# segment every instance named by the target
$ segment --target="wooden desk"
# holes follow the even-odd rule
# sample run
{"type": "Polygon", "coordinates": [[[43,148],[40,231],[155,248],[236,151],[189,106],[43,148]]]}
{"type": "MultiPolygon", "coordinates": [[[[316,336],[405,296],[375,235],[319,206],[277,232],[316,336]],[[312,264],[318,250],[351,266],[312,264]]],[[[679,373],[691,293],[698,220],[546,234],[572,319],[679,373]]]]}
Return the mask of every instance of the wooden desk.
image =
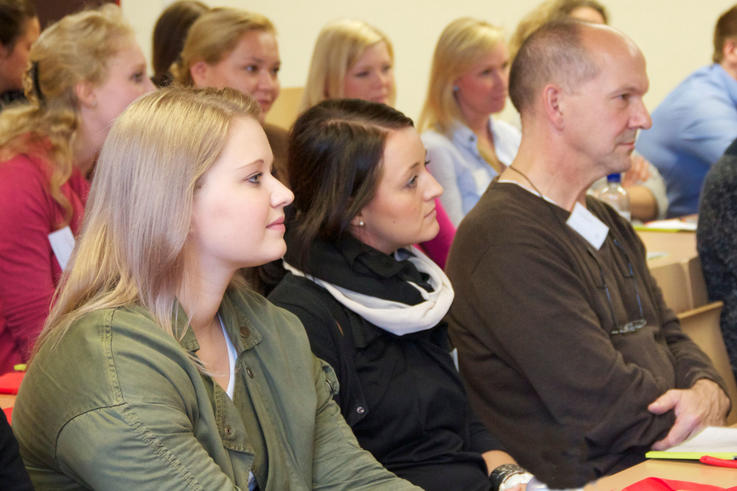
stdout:
{"type": "Polygon", "coordinates": [[[706,287],[696,246],[696,232],[661,232],[639,231],[638,234],[645,246],[649,255],[656,253],[661,254],[648,260],[648,266],[652,275],[658,283],[668,306],[678,313],[684,312],[702,306],[708,302],[706,287]]]}
{"type": "Polygon", "coordinates": [[[660,252],[666,254],[657,258],[649,259],[648,264],[652,266],[657,266],[674,262],[680,262],[685,260],[689,260],[697,256],[696,237],[695,232],[668,232],[646,231],[638,231],[638,235],[646,246],[648,253],[660,252]]]}
{"type": "Polygon", "coordinates": [[[585,487],[585,491],[609,491],[614,490],[618,491],[643,479],[653,477],[707,484],[723,487],[729,487],[737,484],[737,469],[733,469],[708,466],[695,462],[652,460],[648,460],[611,476],[605,477],[594,483],[585,487]]]}
{"type": "Polygon", "coordinates": [[[15,401],[16,395],[2,394],[0,394],[0,409],[4,409],[13,406],[15,401]]]}
{"type": "Polygon", "coordinates": [[[13,407],[13,404],[15,404],[15,395],[7,394],[0,394],[0,409],[4,409],[9,407],[13,407]]]}

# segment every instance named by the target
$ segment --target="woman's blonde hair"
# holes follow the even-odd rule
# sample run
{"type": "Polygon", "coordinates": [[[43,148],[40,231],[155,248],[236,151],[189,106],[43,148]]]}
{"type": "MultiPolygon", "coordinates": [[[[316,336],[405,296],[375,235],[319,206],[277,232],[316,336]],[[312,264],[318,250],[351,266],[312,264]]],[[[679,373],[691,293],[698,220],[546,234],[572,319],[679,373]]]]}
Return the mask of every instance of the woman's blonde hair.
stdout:
{"type": "Polygon", "coordinates": [[[263,31],[275,34],[275,28],[269,19],[262,15],[233,8],[215,8],[203,14],[193,23],[188,32],[179,60],[172,65],[171,72],[175,83],[185,86],[193,86],[194,82],[192,78],[190,69],[196,62],[203,61],[209,65],[215,65],[234,49],[243,35],[252,31],[263,31]]]}
{"type": "Polygon", "coordinates": [[[447,132],[454,121],[463,119],[454,94],[454,82],[470,69],[483,56],[504,41],[504,33],[501,29],[481,20],[465,17],[453,21],[442,31],[435,48],[426,98],[417,126],[422,131],[428,128],[433,128],[443,133],[447,132]]]}
{"type": "Polygon", "coordinates": [[[608,21],[608,14],[606,9],[602,4],[595,0],[546,0],[541,3],[526,15],[519,23],[509,42],[510,60],[514,59],[522,44],[532,33],[544,24],[548,22],[566,19],[576,8],[587,7],[597,11],[603,17],[605,25],[608,21]]]}
{"type": "Polygon", "coordinates": [[[96,10],[89,10],[67,16],[44,30],[38,40],[34,43],[29,55],[30,65],[24,76],[24,91],[30,103],[5,110],[0,116],[0,160],[6,160],[19,153],[34,153],[51,163],[49,189],[51,196],[64,210],[65,223],[54,225],[59,226],[65,225],[71,217],[71,205],[60,189],[72,173],[74,162],[73,151],[80,122],[80,108],[75,87],[81,82],[88,82],[97,86],[106,80],[108,73],[107,61],[111,59],[127,40],[134,40],[133,30],[123,19],[120,9],[111,3],[96,10]]]}
{"type": "Polygon", "coordinates": [[[35,354],[45,342],[58,342],[72,323],[89,312],[126,305],[137,304],[150,311],[163,330],[176,337],[172,321],[177,293],[183,274],[183,249],[190,229],[193,197],[202,177],[219,157],[227,141],[234,118],[257,118],[260,110],[255,102],[233,89],[199,89],[174,87],[163,89],[138,99],[117,119],[109,133],[101,151],[80,237],[70,262],[61,279],[51,311],[34,350],[35,354]]]}
{"type": "MultiPolygon", "coordinates": [[[[393,63],[394,58],[393,47],[387,36],[376,28],[360,20],[342,19],[330,23],[323,27],[318,36],[312,56],[307,80],[300,107],[304,110],[326,99],[343,98],[344,80],[347,72],[368,48],[383,41],[393,63]]],[[[395,101],[395,89],[393,85],[388,99],[389,105],[393,105],[395,101]]]]}

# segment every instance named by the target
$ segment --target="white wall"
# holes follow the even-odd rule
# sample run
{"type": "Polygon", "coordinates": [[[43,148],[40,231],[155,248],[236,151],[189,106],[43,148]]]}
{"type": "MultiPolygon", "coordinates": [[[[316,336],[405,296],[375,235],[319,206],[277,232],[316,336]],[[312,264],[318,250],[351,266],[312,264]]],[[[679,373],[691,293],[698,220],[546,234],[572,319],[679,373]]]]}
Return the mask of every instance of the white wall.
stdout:
{"type": "MultiPolygon", "coordinates": [[[[398,92],[397,107],[415,119],[419,113],[424,98],[432,53],[438,35],[448,22],[460,16],[474,16],[502,26],[511,34],[519,19],[536,4],[539,0],[449,0],[444,2],[423,0],[271,0],[261,2],[232,0],[204,1],[213,6],[231,6],[259,12],[270,18],[277,28],[282,60],[281,82],[283,87],[300,86],[304,84],[314,41],[322,25],[335,18],[352,17],[362,19],[383,30],[393,41],[395,52],[395,71],[398,92]]],[[[718,16],[733,4],[735,0],[607,0],[612,26],[622,30],[635,40],[647,57],[651,88],[646,100],[651,111],[678,82],[693,70],[710,62],[713,27],[718,16]]],[[[121,0],[125,15],[134,26],[139,41],[146,54],[150,57],[150,39],[153,26],[160,12],[171,1],[165,0],[121,0]]]]}

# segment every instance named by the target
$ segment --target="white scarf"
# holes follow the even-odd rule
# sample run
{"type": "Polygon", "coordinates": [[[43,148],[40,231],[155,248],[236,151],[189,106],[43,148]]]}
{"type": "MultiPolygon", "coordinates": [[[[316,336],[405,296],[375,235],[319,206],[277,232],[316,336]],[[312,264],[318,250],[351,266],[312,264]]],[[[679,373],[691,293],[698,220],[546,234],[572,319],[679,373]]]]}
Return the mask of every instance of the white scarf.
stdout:
{"type": "MultiPolygon", "coordinates": [[[[413,306],[356,292],[308,275],[283,261],[284,268],[295,275],[304,277],[323,287],[341,304],[369,322],[395,335],[400,336],[433,328],[441,321],[450,308],[455,294],[449,279],[440,267],[418,249],[412,247],[412,254],[407,258],[419,271],[429,275],[428,282],[434,290],[430,292],[412,282],[408,282],[419,291],[424,301],[413,306]]],[[[399,260],[398,253],[395,251],[395,258],[399,260]]]]}

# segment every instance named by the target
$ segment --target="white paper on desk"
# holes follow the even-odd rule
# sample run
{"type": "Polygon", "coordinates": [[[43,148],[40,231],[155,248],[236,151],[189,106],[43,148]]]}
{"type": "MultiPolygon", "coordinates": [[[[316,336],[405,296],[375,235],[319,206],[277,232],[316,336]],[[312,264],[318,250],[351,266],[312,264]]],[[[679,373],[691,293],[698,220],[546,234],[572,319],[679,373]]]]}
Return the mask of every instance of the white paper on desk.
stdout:
{"type": "Polygon", "coordinates": [[[68,226],[51,233],[48,236],[49,241],[53,251],[62,270],[65,269],[75,245],[75,240],[69,226],[68,226]]]}
{"type": "Polygon", "coordinates": [[[637,227],[640,230],[652,230],[689,231],[697,231],[697,221],[685,220],[677,218],[672,219],[658,220],[648,222],[637,227]]]}
{"type": "Polygon", "coordinates": [[[669,254],[668,253],[663,251],[648,251],[646,254],[646,260],[649,261],[665,257],[669,254]]]}
{"type": "Polygon", "coordinates": [[[721,427],[714,427],[710,426],[681,444],[668,449],[668,452],[702,452],[705,454],[717,452],[731,452],[737,454],[737,428],[721,427]]]}

